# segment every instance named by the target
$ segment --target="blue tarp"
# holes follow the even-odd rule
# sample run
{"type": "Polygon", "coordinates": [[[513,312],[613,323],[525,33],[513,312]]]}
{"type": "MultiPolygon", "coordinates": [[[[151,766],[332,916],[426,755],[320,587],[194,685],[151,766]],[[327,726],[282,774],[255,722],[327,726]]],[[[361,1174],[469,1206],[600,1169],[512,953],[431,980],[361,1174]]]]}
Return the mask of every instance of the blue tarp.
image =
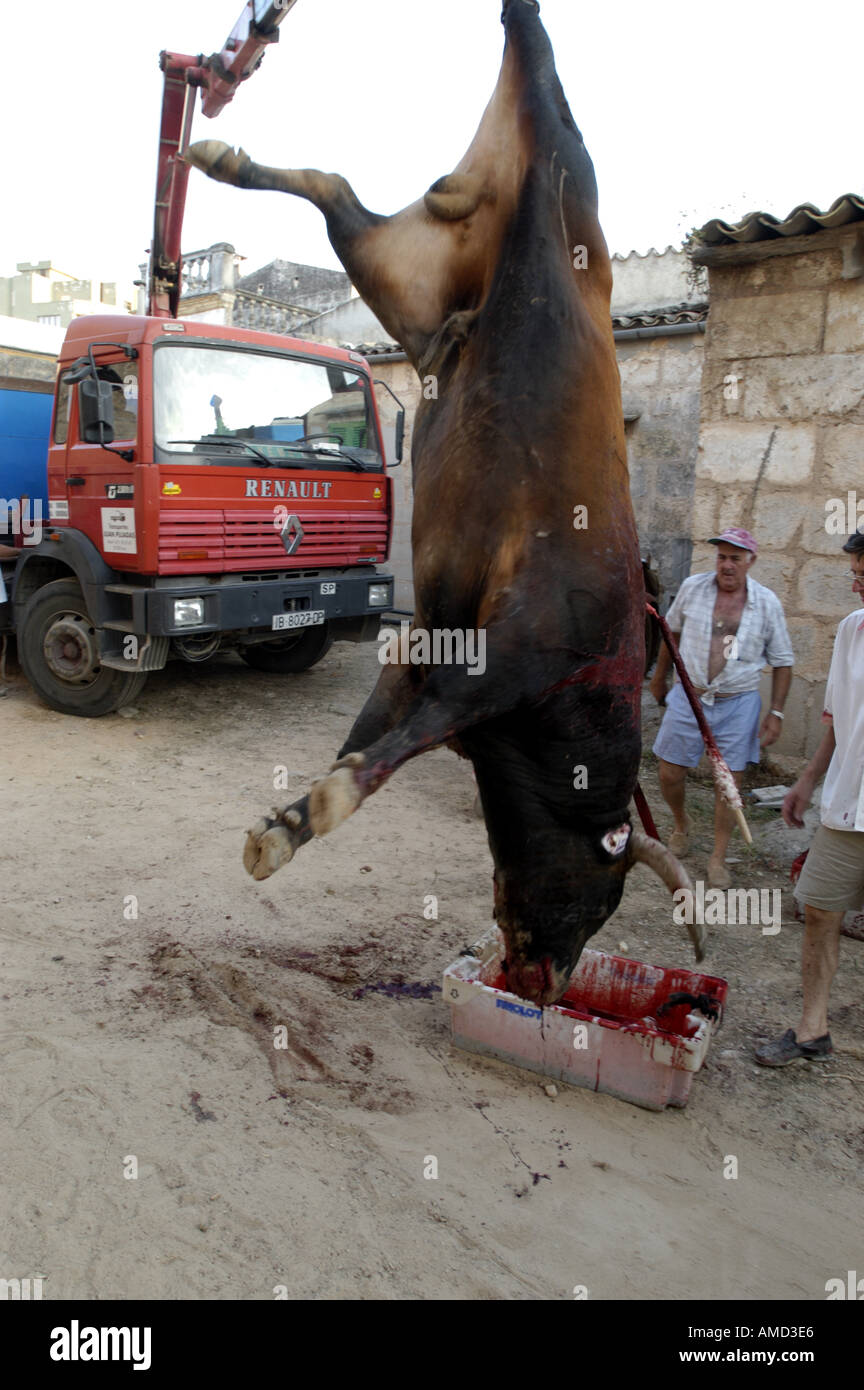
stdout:
{"type": "Polygon", "coordinates": [[[48,512],[47,491],[47,455],[53,400],[53,394],[5,388],[0,390],[0,533],[6,532],[8,507],[22,496],[41,501],[42,517],[47,519],[48,512]]]}

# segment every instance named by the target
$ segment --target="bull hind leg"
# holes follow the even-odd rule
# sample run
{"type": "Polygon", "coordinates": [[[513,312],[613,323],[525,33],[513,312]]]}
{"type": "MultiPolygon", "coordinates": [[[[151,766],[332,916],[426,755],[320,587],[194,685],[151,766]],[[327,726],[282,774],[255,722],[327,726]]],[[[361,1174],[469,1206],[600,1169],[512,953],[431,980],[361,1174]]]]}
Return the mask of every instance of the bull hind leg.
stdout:
{"type": "Polygon", "coordinates": [[[184,156],[187,162],[206,173],[212,179],[230,184],[238,188],[279,191],[302,197],[316,205],[338,229],[340,238],[347,239],[387,220],[365,208],[359,200],[347,180],[339,175],[310,169],[284,169],[260,165],[254,162],[242,148],[238,151],[219,140],[204,140],[190,146],[184,156]]]}
{"type": "MultiPolygon", "coordinates": [[[[373,691],[366,702],[337,756],[336,769],[344,758],[346,766],[351,766],[348,755],[377,741],[402,718],[422,686],[423,676],[420,668],[393,663],[384,667],[373,691]]],[[[322,830],[313,828],[310,812],[310,798],[306,796],[296,803],[273,809],[271,816],[262,817],[248,833],[243,862],[247,870],[256,879],[266,878],[293,858],[296,851],[322,830]]]]}
{"type": "Polygon", "coordinates": [[[423,199],[391,217],[376,214],[364,207],[347,181],[339,175],[313,170],[280,169],[257,164],[245,153],[214,139],[192,144],[184,158],[212,178],[242,188],[285,192],[308,199],[324,214],[330,242],[354,284],[389,332],[400,342],[416,368],[446,318],[464,305],[451,302],[455,247],[460,245],[460,227],[488,194],[483,180],[474,175],[455,172],[434,184],[423,199]]]}
{"type": "Polygon", "coordinates": [[[238,187],[286,192],[310,200],[325,215],[330,242],[359,292],[417,368],[445,322],[461,312],[474,310],[485,297],[493,278],[503,233],[518,203],[524,171],[536,156],[521,123],[523,100],[528,85],[545,92],[552,55],[532,2],[530,9],[520,0],[517,15],[505,4],[507,42],[498,83],[472,143],[457,168],[434,183],[421,198],[392,216],[379,216],[363,206],[344,177],[313,170],[281,169],[258,165],[244,153],[216,140],[199,141],[188,149],[184,158],[212,178],[238,187]]]}

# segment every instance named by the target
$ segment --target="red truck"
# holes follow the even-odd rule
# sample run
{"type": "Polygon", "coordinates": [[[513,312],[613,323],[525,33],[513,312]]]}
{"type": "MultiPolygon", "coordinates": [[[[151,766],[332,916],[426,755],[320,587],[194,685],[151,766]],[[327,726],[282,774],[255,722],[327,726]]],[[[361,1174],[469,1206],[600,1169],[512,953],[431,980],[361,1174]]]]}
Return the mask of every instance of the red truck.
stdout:
{"type": "MultiPolygon", "coordinates": [[[[293,338],[176,318],[181,281],[180,239],[188,166],[184,164],[196,88],[203,89],[205,114],[215,114],[256,67],[290,6],[250,0],[224,48],[209,59],[162,53],[165,81],[147,317],[95,316],[72,321],[61,349],[47,459],[47,520],[38,543],[23,546],[12,577],[12,603],[0,604],[0,629],[15,629],[22,669],[44,702],[65,713],[98,717],[135,698],[150,671],[162,668],[170,656],[201,662],[221,649],[234,648],[251,667],[276,672],[300,672],[321,658],[334,640],[366,641],[377,637],[381,614],[393,606],[393,576],[376,568],[388,559],[392,525],[392,488],[386,469],[380,422],[368,366],[361,355],[293,338]]],[[[404,411],[396,417],[394,463],[401,460],[404,411]]],[[[22,516],[28,504],[12,487],[13,511],[22,516]]]]}

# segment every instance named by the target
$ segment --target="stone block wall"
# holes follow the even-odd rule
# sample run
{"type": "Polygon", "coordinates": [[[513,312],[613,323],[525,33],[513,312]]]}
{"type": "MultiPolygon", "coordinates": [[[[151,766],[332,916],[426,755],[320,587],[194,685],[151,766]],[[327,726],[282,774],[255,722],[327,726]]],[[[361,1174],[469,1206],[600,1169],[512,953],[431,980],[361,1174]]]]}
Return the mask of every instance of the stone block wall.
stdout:
{"type": "MultiPolygon", "coordinates": [[[[848,557],[839,549],[847,535],[832,535],[826,528],[829,501],[852,494],[864,502],[864,278],[844,278],[843,238],[834,232],[799,238],[800,251],[710,267],[710,305],[702,382],[701,419],[692,521],[694,538],[709,536],[731,524],[751,529],[761,549],[752,576],[776,591],[783,603],[797,659],[782,737],[771,753],[795,766],[811,755],[821,736],[822,699],[837,622],[859,604],[851,591],[848,557]]],[[[714,567],[714,548],[697,540],[693,555],[693,573],[714,567]]],[[[770,676],[765,674],[762,694],[770,691],[770,676]]]]}
{"type": "MultiPolygon", "coordinates": [[[[664,610],[691,568],[694,474],[699,428],[699,396],[703,351],[702,334],[622,342],[617,345],[625,414],[632,417],[626,428],[634,510],[643,554],[650,551],[664,586],[664,610]]],[[[413,423],[423,388],[409,362],[392,363],[371,358],[373,376],[386,380],[406,406],[405,458],[402,466],[393,470],[395,521],[390,564],[396,578],[396,607],[413,609],[411,530],[413,499],[410,452],[413,423]]],[[[377,396],[386,438],[393,409],[387,393],[379,388],[377,396]]]]}
{"type": "MultiPolygon", "coordinates": [[[[626,428],[633,503],[643,554],[650,551],[664,586],[664,609],[691,568],[694,472],[699,430],[699,393],[703,352],[702,334],[631,341],[617,344],[625,413],[632,417],[626,428]]],[[[395,518],[391,565],[396,578],[396,607],[412,609],[411,526],[413,503],[410,450],[414,418],[421,395],[421,383],[409,363],[370,359],[373,375],[387,381],[406,406],[405,460],[393,471],[395,518]]],[[[376,392],[386,437],[393,409],[386,391],[376,392]]]]}
{"type": "Polygon", "coordinates": [[[664,612],[683,580],[691,572],[695,466],[699,434],[699,406],[704,344],[702,333],[616,342],[616,350],[620,372],[632,497],[642,553],[650,552],[662,580],[664,612]]]}

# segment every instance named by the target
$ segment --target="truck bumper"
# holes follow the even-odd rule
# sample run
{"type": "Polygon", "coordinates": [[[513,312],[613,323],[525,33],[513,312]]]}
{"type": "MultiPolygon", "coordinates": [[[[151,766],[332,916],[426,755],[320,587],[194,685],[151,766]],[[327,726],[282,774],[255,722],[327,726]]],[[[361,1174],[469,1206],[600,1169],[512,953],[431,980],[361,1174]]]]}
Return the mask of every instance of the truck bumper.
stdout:
{"type": "Polygon", "coordinates": [[[320,571],[308,578],[243,579],[242,575],[212,581],[185,577],[163,587],[144,588],[122,583],[108,586],[118,618],[104,622],[101,630],[103,662],[128,670],[136,668],[136,661],[123,655],[124,636],[135,634],[152,640],[141,647],[142,664],[139,669],[156,669],[167,660],[170,639],[220,633],[242,640],[284,636],[292,629],[273,629],[273,618],[286,613],[321,611],[336,640],[375,640],[382,615],[393,606],[393,576],[371,569],[367,572],[320,571]],[[203,620],[193,624],[177,622],[176,603],[188,605],[190,600],[200,600],[203,620]],[[376,588],[380,597],[386,585],[386,602],[370,603],[370,589],[376,588]]]}
{"type": "Polygon", "coordinates": [[[142,630],[155,635],[178,636],[200,633],[246,631],[253,629],[273,630],[273,617],[284,613],[323,610],[326,622],[380,615],[393,605],[393,577],[373,571],[362,575],[319,572],[314,579],[233,580],[212,585],[206,583],[196,586],[184,581],[168,588],[146,590],[145,624],[142,630]],[[178,624],[175,619],[175,602],[201,598],[203,605],[203,622],[192,627],[178,624]],[[370,586],[389,586],[389,597],[384,604],[370,604],[369,599],[370,586]]]}

